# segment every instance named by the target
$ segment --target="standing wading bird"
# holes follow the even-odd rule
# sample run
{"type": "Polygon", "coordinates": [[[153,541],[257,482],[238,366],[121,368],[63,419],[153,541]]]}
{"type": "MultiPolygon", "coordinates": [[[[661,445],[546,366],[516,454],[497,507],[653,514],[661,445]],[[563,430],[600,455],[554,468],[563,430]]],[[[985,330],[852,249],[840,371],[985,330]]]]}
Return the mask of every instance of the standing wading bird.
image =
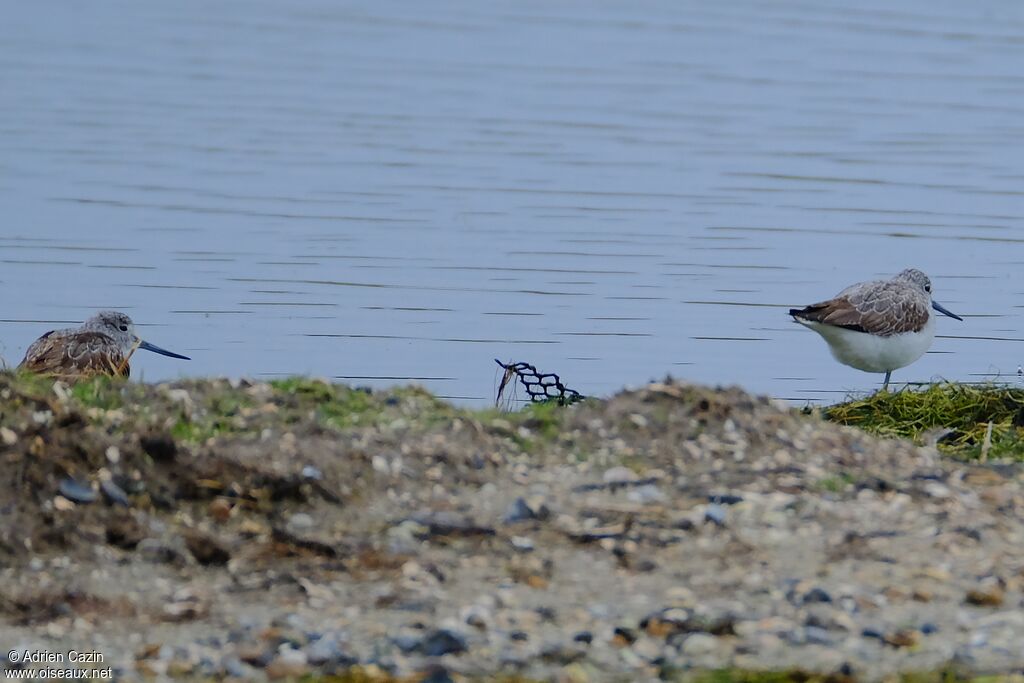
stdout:
{"type": "Polygon", "coordinates": [[[820,334],[828,344],[832,354],[839,362],[866,372],[886,373],[882,391],[887,390],[892,371],[913,363],[927,351],[935,338],[935,316],[931,313],[932,309],[957,320],[963,320],[931,299],[931,282],[923,272],[915,269],[906,269],[891,279],[863,282],[848,287],[831,299],[799,309],[790,309],[789,314],[798,322],[820,334]]]}
{"type": "Polygon", "coordinates": [[[191,358],[161,348],[142,340],[136,336],[133,322],[126,314],[113,311],[102,311],[87,320],[80,327],[46,332],[29,346],[19,368],[33,372],[70,378],[103,375],[128,377],[130,373],[129,360],[137,347],[170,357],[187,360],[191,358]]]}

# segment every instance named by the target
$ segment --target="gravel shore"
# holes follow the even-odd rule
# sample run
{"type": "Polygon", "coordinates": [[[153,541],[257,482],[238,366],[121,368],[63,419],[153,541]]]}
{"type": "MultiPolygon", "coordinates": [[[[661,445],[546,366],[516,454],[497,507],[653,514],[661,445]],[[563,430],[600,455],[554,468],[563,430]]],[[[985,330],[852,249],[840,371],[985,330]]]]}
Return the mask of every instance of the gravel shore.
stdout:
{"type": "Polygon", "coordinates": [[[685,679],[706,670],[798,670],[866,680],[949,668],[979,674],[1024,671],[1024,479],[1018,463],[964,464],[907,441],[880,439],[733,389],[712,389],[668,381],[565,408],[546,406],[509,414],[459,410],[415,388],[373,393],[305,380],[271,384],[221,381],[68,387],[0,375],[0,477],[0,641],[5,652],[99,652],[116,677],[281,679],[319,673],[439,681],[511,676],[568,682],[685,679]]]}

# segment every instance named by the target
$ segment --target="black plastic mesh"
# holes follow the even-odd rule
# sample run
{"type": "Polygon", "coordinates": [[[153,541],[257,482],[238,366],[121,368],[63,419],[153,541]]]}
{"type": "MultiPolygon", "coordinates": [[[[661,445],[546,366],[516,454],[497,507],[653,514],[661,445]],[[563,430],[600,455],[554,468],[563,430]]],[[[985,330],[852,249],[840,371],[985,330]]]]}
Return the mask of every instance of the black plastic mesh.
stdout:
{"type": "Polygon", "coordinates": [[[531,402],[542,402],[555,401],[560,405],[568,405],[586,398],[581,393],[564,385],[558,375],[554,373],[540,373],[533,365],[523,362],[514,362],[504,363],[495,358],[496,363],[505,370],[497,392],[496,404],[501,404],[505,393],[514,377],[523,386],[531,402]]]}

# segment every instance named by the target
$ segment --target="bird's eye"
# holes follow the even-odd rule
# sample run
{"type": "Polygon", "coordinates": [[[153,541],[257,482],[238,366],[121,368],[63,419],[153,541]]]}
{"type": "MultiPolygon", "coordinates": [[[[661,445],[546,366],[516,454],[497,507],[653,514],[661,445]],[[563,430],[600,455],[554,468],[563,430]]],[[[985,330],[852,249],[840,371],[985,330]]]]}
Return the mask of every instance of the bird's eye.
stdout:
{"type": "Polygon", "coordinates": [[[931,291],[931,287],[930,283],[924,286],[925,291],[930,293],[931,291]]]}
{"type": "Polygon", "coordinates": [[[122,332],[127,332],[128,330],[128,326],[126,325],[120,325],[119,328],[122,332]]]}

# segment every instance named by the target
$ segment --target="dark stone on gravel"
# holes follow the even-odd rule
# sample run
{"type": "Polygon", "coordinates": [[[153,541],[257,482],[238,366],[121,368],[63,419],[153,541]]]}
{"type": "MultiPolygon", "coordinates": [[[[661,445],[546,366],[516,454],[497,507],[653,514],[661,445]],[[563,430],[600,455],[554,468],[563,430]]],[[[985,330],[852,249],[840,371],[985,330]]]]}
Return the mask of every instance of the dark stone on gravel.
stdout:
{"type": "Polygon", "coordinates": [[[58,489],[61,495],[70,500],[76,503],[87,504],[94,502],[97,498],[97,493],[93,490],[89,484],[80,482],[70,478],[64,478],[60,483],[58,489]]]}
{"type": "Polygon", "coordinates": [[[633,570],[642,573],[648,573],[656,571],[658,568],[658,564],[652,560],[644,558],[646,559],[641,559],[630,565],[633,570]]]}
{"type": "Polygon", "coordinates": [[[636,641],[637,637],[634,631],[631,629],[623,627],[616,627],[614,630],[614,637],[621,640],[627,645],[631,645],[636,641]]]}
{"type": "Polygon", "coordinates": [[[582,659],[586,656],[586,651],[578,646],[574,647],[567,647],[560,643],[550,643],[543,646],[539,653],[540,658],[544,661],[563,665],[578,661],[582,659]]]}
{"type": "Polygon", "coordinates": [[[593,639],[593,634],[588,631],[582,631],[576,633],[573,638],[574,642],[584,643],[588,645],[592,643],[593,639]]]}
{"type": "Polygon", "coordinates": [[[479,525],[467,517],[452,512],[443,511],[439,512],[428,512],[419,514],[412,517],[413,521],[427,528],[429,536],[492,536],[496,533],[493,527],[479,525]]]}
{"type": "Polygon", "coordinates": [[[740,495],[728,494],[711,494],[707,496],[707,502],[722,505],[733,505],[741,502],[745,499],[740,495]]]}
{"type": "Polygon", "coordinates": [[[812,588],[803,595],[801,601],[803,604],[824,603],[831,603],[833,600],[831,595],[823,589],[819,587],[812,588]]]}
{"type": "Polygon", "coordinates": [[[282,528],[276,527],[272,529],[272,536],[274,541],[287,546],[291,546],[323,556],[331,558],[337,557],[339,553],[337,549],[333,546],[320,540],[302,537],[292,533],[282,528]]]}
{"type": "Polygon", "coordinates": [[[855,487],[857,491],[866,489],[878,492],[885,492],[893,490],[895,487],[887,480],[877,476],[869,476],[856,482],[855,487]]]}
{"type": "Polygon", "coordinates": [[[519,496],[508,508],[503,518],[504,524],[511,524],[533,520],[545,520],[549,518],[551,514],[550,510],[542,501],[536,500],[529,501],[519,496]]]}
{"type": "Polygon", "coordinates": [[[903,629],[887,634],[882,641],[895,648],[911,648],[917,645],[920,640],[920,632],[910,629],[903,629]]]}
{"type": "Polygon", "coordinates": [[[658,484],[660,479],[652,477],[650,478],[641,478],[630,480],[618,480],[598,483],[586,484],[575,486],[572,490],[577,493],[585,492],[602,491],[607,490],[613,492],[627,488],[648,486],[658,484]]]}
{"type": "Polygon", "coordinates": [[[218,566],[225,565],[230,559],[230,552],[218,541],[210,535],[193,530],[183,534],[186,546],[195,559],[201,564],[207,566],[218,566]]]}
{"type": "Polygon", "coordinates": [[[150,434],[140,437],[140,445],[145,453],[158,462],[165,463],[172,462],[176,458],[178,450],[175,441],[170,435],[164,434],[150,434]]]}
{"type": "Polygon", "coordinates": [[[709,615],[697,615],[687,609],[676,607],[670,607],[658,611],[649,615],[640,621],[640,626],[649,636],[664,638],[671,643],[680,639],[676,636],[700,632],[706,633],[716,636],[735,635],[736,618],[732,614],[709,615]]]}
{"type": "Polygon", "coordinates": [[[432,657],[465,652],[468,648],[464,636],[447,629],[438,629],[427,634],[418,643],[415,650],[424,655],[432,657]]]}
{"type": "Polygon", "coordinates": [[[548,606],[539,606],[533,610],[543,621],[555,623],[558,613],[555,608],[548,606]]]}
{"type": "Polygon", "coordinates": [[[127,550],[135,549],[139,543],[145,536],[145,532],[129,513],[125,512],[121,515],[108,521],[105,531],[106,543],[127,550]]]}
{"type": "Polygon", "coordinates": [[[264,668],[274,660],[276,653],[273,648],[252,647],[244,650],[240,653],[239,658],[244,663],[260,669],[264,668]]]}

